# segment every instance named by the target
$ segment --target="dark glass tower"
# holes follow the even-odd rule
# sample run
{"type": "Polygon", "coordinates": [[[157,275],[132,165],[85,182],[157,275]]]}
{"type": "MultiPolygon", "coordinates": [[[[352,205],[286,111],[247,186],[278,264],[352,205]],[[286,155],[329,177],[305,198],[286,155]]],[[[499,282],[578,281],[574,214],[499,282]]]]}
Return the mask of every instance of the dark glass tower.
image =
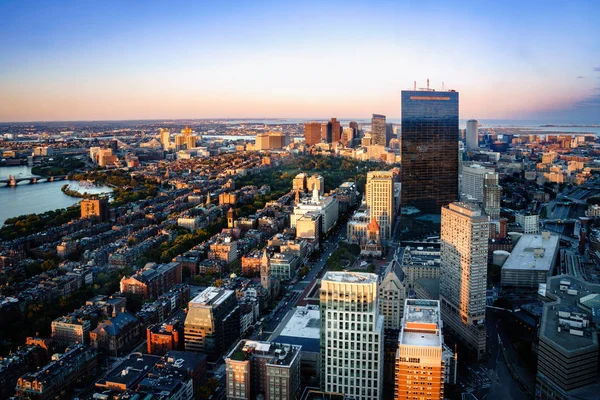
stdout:
{"type": "Polygon", "coordinates": [[[459,93],[454,91],[445,92],[429,91],[402,91],[402,144],[401,148],[402,158],[402,175],[401,198],[402,206],[413,206],[425,213],[432,214],[440,214],[441,207],[458,200],[458,150],[459,128],[459,93]]]}

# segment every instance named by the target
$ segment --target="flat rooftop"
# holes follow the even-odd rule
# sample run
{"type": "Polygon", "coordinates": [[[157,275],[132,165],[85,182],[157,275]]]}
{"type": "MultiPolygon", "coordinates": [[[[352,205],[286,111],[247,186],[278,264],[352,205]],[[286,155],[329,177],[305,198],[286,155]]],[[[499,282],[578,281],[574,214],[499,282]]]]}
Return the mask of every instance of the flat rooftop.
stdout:
{"type": "Polygon", "coordinates": [[[404,312],[402,322],[402,329],[399,338],[400,344],[415,346],[422,346],[441,347],[443,342],[441,331],[442,323],[441,325],[440,304],[438,300],[408,299],[405,302],[404,312]]]}
{"type": "MultiPolygon", "coordinates": [[[[560,325],[558,312],[561,311],[573,312],[573,311],[584,314],[589,314],[582,308],[577,306],[581,298],[584,298],[592,293],[600,293],[600,285],[587,283],[572,276],[566,275],[558,275],[548,279],[546,292],[549,297],[557,299],[556,301],[545,303],[542,319],[540,325],[540,337],[545,337],[551,340],[557,345],[563,348],[565,352],[576,351],[581,351],[590,346],[598,346],[598,338],[596,332],[591,332],[591,329],[578,329],[584,331],[583,336],[572,334],[563,327],[559,333],[558,329],[560,325]],[[572,291],[577,291],[577,294],[570,294],[565,290],[560,290],[561,285],[561,281],[569,283],[568,288],[572,291]]],[[[588,315],[590,321],[592,315],[588,315]]],[[[564,283],[562,287],[567,287],[564,283]]]]}
{"type": "Polygon", "coordinates": [[[377,282],[378,278],[376,274],[353,272],[335,272],[329,271],[323,276],[322,281],[327,281],[343,283],[372,283],[377,282]]]}
{"type": "Polygon", "coordinates": [[[309,306],[302,307],[297,307],[293,315],[284,328],[279,336],[296,337],[320,340],[320,312],[318,306],[309,306]]]}
{"type": "Polygon", "coordinates": [[[404,345],[415,346],[437,347],[441,347],[442,343],[442,338],[441,334],[437,333],[420,332],[412,331],[403,331],[400,335],[400,343],[404,345]]]}
{"type": "Polygon", "coordinates": [[[551,233],[548,238],[544,239],[541,234],[523,234],[520,238],[502,268],[508,270],[518,270],[549,271],[552,267],[555,259],[555,255],[559,245],[559,236],[551,233]]]}
{"type": "Polygon", "coordinates": [[[199,294],[189,302],[189,307],[196,307],[217,306],[221,304],[225,299],[232,295],[234,295],[234,291],[226,289],[214,287],[210,286],[199,294]]]}

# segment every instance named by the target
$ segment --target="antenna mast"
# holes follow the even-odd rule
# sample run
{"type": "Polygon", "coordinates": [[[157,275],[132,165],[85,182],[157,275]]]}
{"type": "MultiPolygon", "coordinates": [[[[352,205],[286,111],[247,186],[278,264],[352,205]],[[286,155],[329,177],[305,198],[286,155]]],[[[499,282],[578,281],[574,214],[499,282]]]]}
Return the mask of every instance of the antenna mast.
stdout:
{"type": "Polygon", "coordinates": [[[414,91],[416,91],[416,81],[414,81],[414,91]]]}
{"type": "Polygon", "coordinates": [[[431,89],[430,88],[430,85],[429,78],[427,78],[427,90],[431,89]]]}

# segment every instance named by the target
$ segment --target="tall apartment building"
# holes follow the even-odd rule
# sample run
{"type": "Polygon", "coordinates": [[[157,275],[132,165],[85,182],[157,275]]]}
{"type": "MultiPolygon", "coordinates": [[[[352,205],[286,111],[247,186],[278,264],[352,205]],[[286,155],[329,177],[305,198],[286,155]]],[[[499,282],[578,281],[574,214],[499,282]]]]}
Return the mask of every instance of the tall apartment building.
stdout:
{"type": "Polygon", "coordinates": [[[321,142],[321,123],[317,122],[306,122],[305,125],[305,143],[308,145],[313,145],[321,142]]]}
{"type": "Polygon", "coordinates": [[[320,345],[321,349],[321,387],[324,391],[343,393],[350,398],[358,400],[381,400],[383,373],[383,339],[384,317],[379,314],[378,303],[378,277],[374,274],[345,272],[327,272],[322,279],[320,291],[321,331],[320,345]]]}
{"type": "Polygon", "coordinates": [[[300,388],[300,358],[301,346],[248,340],[241,340],[226,357],[226,394],[228,400],[250,400],[258,398],[261,393],[265,400],[293,400],[297,398],[300,388]]]}
{"type": "Polygon", "coordinates": [[[80,204],[81,218],[85,218],[94,217],[103,222],[107,220],[109,216],[108,205],[108,198],[98,198],[96,199],[85,199],[81,200],[80,204]]]}
{"type": "Polygon", "coordinates": [[[442,400],[444,396],[444,373],[442,324],[439,301],[433,300],[407,299],[404,308],[401,330],[398,341],[398,349],[396,355],[396,363],[395,400],[442,400]]]}
{"type": "Polygon", "coordinates": [[[213,361],[220,356],[233,342],[239,338],[240,333],[239,310],[235,291],[210,286],[189,302],[187,315],[184,325],[184,342],[186,351],[193,351],[206,353],[209,361],[213,361]]]}
{"type": "Polygon", "coordinates": [[[440,214],[441,207],[446,205],[458,199],[458,143],[459,134],[458,119],[459,97],[458,92],[452,91],[445,92],[419,91],[402,91],[402,142],[401,146],[402,168],[402,206],[413,206],[425,213],[434,214],[440,214]]]}
{"type": "Polygon", "coordinates": [[[387,146],[386,135],[386,116],[382,115],[374,114],[372,115],[371,134],[371,144],[376,145],[387,146]]]}
{"type": "Polygon", "coordinates": [[[479,145],[478,120],[468,120],[466,128],[466,144],[468,150],[473,150],[478,149],[479,145]]]}
{"type": "Polygon", "coordinates": [[[472,203],[462,203],[456,202],[442,208],[441,221],[440,278],[440,296],[443,320],[446,327],[451,329],[464,344],[480,358],[484,356],[486,348],[485,313],[486,299],[487,262],[489,229],[488,218],[483,214],[479,206],[472,203]]]}
{"type": "Polygon", "coordinates": [[[388,171],[373,171],[367,173],[366,188],[366,203],[370,210],[370,215],[376,219],[380,227],[380,235],[383,240],[389,240],[392,235],[392,231],[395,214],[393,197],[394,193],[393,173],[388,171]]]}
{"type": "Polygon", "coordinates": [[[589,283],[569,275],[559,275],[548,278],[543,296],[550,302],[545,303],[539,329],[538,363],[536,383],[536,391],[539,399],[587,399],[598,398],[598,360],[599,352],[598,333],[595,322],[600,294],[600,285],[589,283]]]}
{"type": "Polygon", "coordinates": [[[382,280],[379,285],[379,308],[380,314],[384,316],[384,329],[390,329],[399,330],[400,328],[406,294],[406,290],[404,282],[404,274],[400,265],[395,257],[388,265],[382,280]]]}

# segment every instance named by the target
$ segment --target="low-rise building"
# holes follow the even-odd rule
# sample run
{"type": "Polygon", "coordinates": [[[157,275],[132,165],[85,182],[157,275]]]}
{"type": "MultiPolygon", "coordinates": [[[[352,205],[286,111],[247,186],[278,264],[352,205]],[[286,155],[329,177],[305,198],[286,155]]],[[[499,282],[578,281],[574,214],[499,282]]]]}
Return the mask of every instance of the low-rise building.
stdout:
{"type": "Polygon", "coordinates": [[[510,255],[503,265],[501,271],[501,286],[507,286],[537,288],[539,284],[546,282],[547,278],[551,275],[558,258],[559,246],[559,236],[546,231],[539,234],[526,234],[522,235],[513,249],[510,255]]]}
{"type": "Polygon", "coordinates": [[[40,369],[34,372],[27,373],[18,379],[16,387],[16,398],[23,399],[49,400],[63,396],[63,393],[68,393],[74,386],[78,379],[91,375],[96,371],[97,365],[97,355],[96,351],[88,346],[80,344],[66,349],[65,353],[60,355],[54,355],[52,362],[40,369]]]}
{"type": "Polygon", "coordinates": [[[110,355],[117,355],[122,354],[130,350],[134,345],[138,343],[141,338],[141,327],[138,319],[133,315],[128,312],[120,313],[112,318],[100,323],[95,329],[90,332],[90,340],[93,347],[110,355]]]}
{"type": "Polygon", "coordinates": [[[130,293],[142,295],[144,299],[155,298],[166,292],[174,286],[182,282],[182,270],[180,262],[173,262],[166,264],[149,263],[135,274],[129,278],[123,277],[120,283],[120,288],[122,293],[130,293]]]}
{"type": "Polygon", "coordinates": [[[148,326],[146,330],[147,338],[147,350],[149,354],[158,355],[163,355],[169,351],[174,350],[183,350],[184,338],[184,330],[185,314],[182,309],[181,309],[163,323],[159,323],[148,326]]]}
{"type": "Polygon", "coordinates": [[[262,394],[266,400],[290,400],[298,397],[300,386],[300,356],[301,346],[246,340],[242,340],[228,355],[226,359],[227,399],[232,400],[251,400],[262,394]]]}

